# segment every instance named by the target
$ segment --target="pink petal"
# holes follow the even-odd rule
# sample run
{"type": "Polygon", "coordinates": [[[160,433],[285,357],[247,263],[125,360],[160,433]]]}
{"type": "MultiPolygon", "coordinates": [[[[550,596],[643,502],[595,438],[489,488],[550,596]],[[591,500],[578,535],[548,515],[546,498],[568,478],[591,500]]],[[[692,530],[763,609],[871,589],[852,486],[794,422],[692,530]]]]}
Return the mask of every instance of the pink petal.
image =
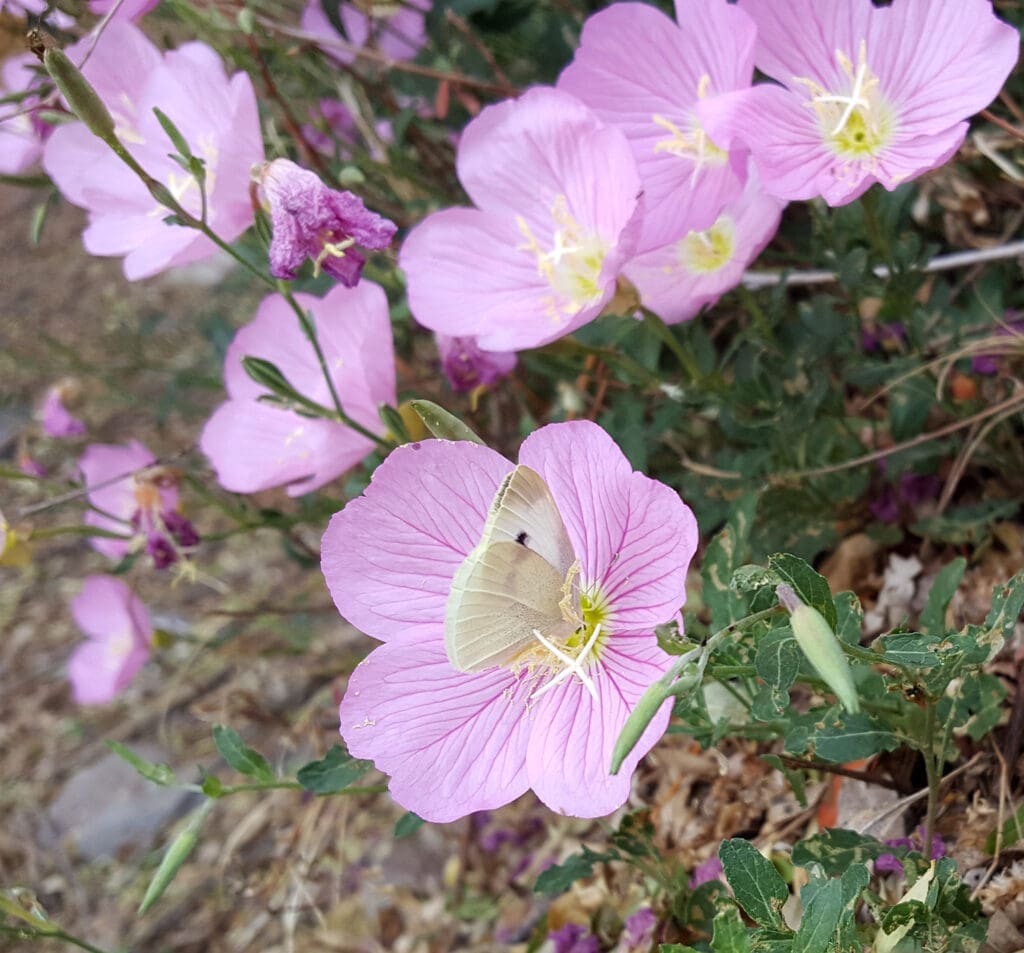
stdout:
{"type": "Polygon", "coordinates": [[[531,730],[527,752],[527,767],[531,787],[548,807],[557,812],[578,817],[606,816],[624,804],[630,794],[632,775],[638,762],[661,737],[667,726],[672,706],[670,699],[662,706],[615,777],[609,773],[612,750],[629,714],[644,691],[667,670],[673,660],[658,648],[653,634],[646,636],[614,636],[600,656],[600,666],[590,668],[598,694],[597,703],[575,676],[540,699],[531,716],[531,730]]]}
{"type": "Polygon", "coordinates": [[[126,445],[92,444],[87,447],[78,464],[84,482],[87,488],[98,486],[88,492],[88,500],[105,513],[125,522],[129,521],[138,505],[136,500],[132,478],[133,474],[156,462],[153,454],[139,442],[134,440],[126,445]]]}
{"type": "Polygon", "coordinates": [[[686,573],[699,539],[694,515],[671,488],[634,471],[611,437],[595,423],[579,421],[550,425],[530,435],[522,445],[519,461],[536,470],[546,481],[557,504],[581,567],[580,584],[584,589],[595,586],[612,611],[606,623],[614,632],[644,632],[672,617],[684,602],[686,573]]]}
{"type": "Polygon", "coordinates": [[[333,517],[322,539],[322,570],[340,614],[367,634],[386,642],[400,634],[440,640],[449,588],[457,568],[480,540],[488,511],[502,479],[513,467],[507,460],[488,448],[467,442],[429,441],[397,447],[376,470],[366,492],[333,517]]]}
{"type": "Polygon", "coordinates": [[[117,631],[130,631],[146,642],[153,631],[143,604],[122,580],[106,575],[90,575],[84,580],[82,588],[71,602],[72,612],[77,626],[90,638],[102,640],[117,631]]]}
{"type": "Polygon", "coordinates": [[[496,808],[517,798],[527,790],[525,762],[530,723],[526,703],[530,683],[499,669],[473,676],[455,671],[447,659],[438,627],[435,639],[425,643],[408,638],[378,647],[353,672],[339,710],[341,732],[353,756],[372,759],[379,769],[391,775],[390,791],[396,802],[432,822],[448,822],[478,810],[496,808]]]}

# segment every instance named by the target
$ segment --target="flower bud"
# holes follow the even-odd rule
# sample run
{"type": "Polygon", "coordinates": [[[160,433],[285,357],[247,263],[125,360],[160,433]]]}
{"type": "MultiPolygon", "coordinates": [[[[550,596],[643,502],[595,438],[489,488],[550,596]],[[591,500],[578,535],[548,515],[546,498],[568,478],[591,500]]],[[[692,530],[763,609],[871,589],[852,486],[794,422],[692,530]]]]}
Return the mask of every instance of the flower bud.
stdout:
{"type": "Polygon", "coordinates": [[[835,694],[847,712],[852,714],[860,711],[859,701],[848,662],[836,635],[827,621],[818,610],[803,603],[791,587],[781,584],[776,590],[780,602],[790,613],[790,625],[798,645],[814,669],[835,694]]]}
{"type": "Polygon", "coordinates": [[[43,55],[43,63],[74,114],[85,123],[91,132],[112,146],[121,147],[115,132],[115,123],[109,111],[94,88],[78,68],[62,50],[47,48],[43,55]]]}

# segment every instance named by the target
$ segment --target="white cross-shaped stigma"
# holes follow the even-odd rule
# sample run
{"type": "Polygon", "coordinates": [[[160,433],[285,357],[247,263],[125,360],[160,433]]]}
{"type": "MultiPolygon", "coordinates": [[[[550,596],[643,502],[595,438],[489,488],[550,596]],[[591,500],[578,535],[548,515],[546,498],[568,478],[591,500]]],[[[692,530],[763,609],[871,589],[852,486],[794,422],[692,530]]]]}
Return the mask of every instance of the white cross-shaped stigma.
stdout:
{"type": "Polygon", "coordinates": [[[583,649],[575,658],[568,655],[542,635],[539,630],[533,630],[533,634],[544,647],[566,666],[550,681],[537,691],[531,694],[530,700],[538,698],[575,673],[596,703],[597,699],[596,688],[592,679],[583,667],[583,663],[587,658],[599,635],[602,626],[598,622],[583,649]]]}

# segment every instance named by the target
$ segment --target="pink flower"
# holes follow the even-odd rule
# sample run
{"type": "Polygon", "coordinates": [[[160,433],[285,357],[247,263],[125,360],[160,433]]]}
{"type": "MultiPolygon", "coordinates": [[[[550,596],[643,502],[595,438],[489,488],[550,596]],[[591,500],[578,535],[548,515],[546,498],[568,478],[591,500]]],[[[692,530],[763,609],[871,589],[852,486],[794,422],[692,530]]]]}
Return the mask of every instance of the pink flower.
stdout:
{"type": "MultiPolygon", "coordinates": [[[[17,16],[25,16],[30,15],[41,17],[50,5],[47,0],[0,0],[0,13],[5,12],[17,16]]],[[[47,22],[51,22],[64,30],[75,23],[74,19],[66,14],[58,10],[53,10],[46,18],[47,22]]]]}
{"type": "MultiPolygon", "coordinates": [[[[345,31],[348,45],[355,47],[373,46],[393,61],[412,60],[426,41],[425,16],[431,5],[429,0],[404,0],[400,3],[372,3],[343,2],[338,5],[339,16],[345,31]]],[[[309,0],[302,15],[301,24],[303,31],[323,38],[325,52],[338,62],[348,64],[356,59],[355,53],[337,44],[339,36],[323,8],[322,0],[309,0]]]]}
{"type": "Polygon", "coordinates": [[[585,24],[574,60],[559,78],[558,87],[580,98],[605,122],[622,130],[629,140],[644,189],[645,218],[638,250],[644,252],[675,240],[687,232],[712,226],[725,204],[738,198],[746,175],[747,155],[743,150],[731,154],[710,138],[696,113],[697,104],[712,110],[719,95],[751,86],[756,28],[748,15],[722,0],[675,0],[677,24],[655,8],[642,3],[617,3],[591,16],[585,24]]]}
{"type": "Polygon", "coordinates": [[[638,201],[640,182],[629,145],[621,131],[603,124],[588,108],[567,93],[544,87],[532,89],[518,99],[489,106],[467,125],[460,142],[457,160],[458,177],[477,208],[453,208],[434,213],[418,225],[405,240],[399,262],[407,274],[409,304],[415,319],[432,330],[456,337],[476,337],[482,349],[509,352],[543,345],[595,319],[614,294],[615,280],[624,261],[634,254],[641,218],[638,201]]]}
{"type": "Polygon", "coordinates": [[[446,822],[475,811],[493,809],[532,789],[554,811],[588,818],[608,814],[626,801],[635,765],[665,731],[670,706],[662,707],[617,776],[609,775],[611,750],[634,703],[672,662],[657,646],[653,627],[675,615],[685,599],[685,575],[697,542],[697,527],[689,509],[670,488],[634,471],[607,433],[589,422],[552,424],[528,436],[520,451],[519,479],[545,484],[553,512],[545,507],[515,539],[561,578],[564,569],[529,547],[558,553],[555,562],[567,563],[559,625],[571,633],[569,619],[580,626],[562,643],[532,640],[508,662],[471,673],[455,668],[446,650],[446,616],[457,573],[464,580],[496,496],[514,465],[485,446],[436,440],[399,447],[378,468],[366,493],[332,518],[322,543],[322,569],[338,609],[353,624],[383,642],[356,669],[340,706],[341,733],[355,757],[372,759],[391,776],[391,792],[397,802],[431,821],[446,822]]]}
{"type": "Polygon", "coordinates": [[[623,930],[616,948],[616,953],[648,953],[654,940],[658,921],[657,917],[651,908],[644,907],[637,910],[626,919],[623,930]]]}
{"type": "Polygon", "coordinates": [[[153,627],[146,607],[121,580],[106,575],[93,575],[86,578],[79,594],[72,600],[71,607],[76,624],[86,635],[86,641],[75,650],[69,662],[68,671],[75,701],[84,705],[109,703],[130,683],[149,656],[153,633],[153,627]]]}
{"type": "MultiPolygon", "coordinates": [[[[159,5],[160,0],[123,0],[114,17],[135,21],[159,5]]],[[[92,14],[105,15],[115,7],[117,0],[90,0],[89,9],[92,14]]]]}
{"type": "MultiPolygon", "coordinates": [[[[162,54],[136,27],[120,18],[110,23],[83,70],[114,116],[120,140],[148,172],[165,185],[189,213],[199,217],[201,207],[199,183],[168,156],[176,150],[154,114],[154,106],[164,112],[180,130],[196,156],[205,162],[209,225],[225,241],[235,240],[254,220],[249,191],[251,166],[264,158],[254,91],[249,77],[241,72],[228,79],[219,56],[203,43],[192,43],[162,54]]],[[[134,174],[82,124],[74,123],[57,128],[47,144],[42,163],[67,200],[88,210],[90,222],[82,237],[87,251],[93,255],[125,256],[124,273],[131,281],[206,258],[216,252],[216,245],[196,230],[165,223],[168,212],[158,204],[134,174]]],[[[77,63],[92,41],[87,37],[69,53],[77,63]]]]}
{"type": "MultiPolygon", "coordinates": [[[[30,95],[0,106],[0,173],[11,175],[20,174],[34,165],[42,154],[44,142],[50,133],[52,127],[38,119],[33,109],[38,105],[38,96],[30,95]]],[[[37,87],[39,80],[39,63],[33,55],[27,53],[4,60],[0,71],[0,98],[24,93],[37,87]]]]}
{"type": "Polygon", "coordinates": [[[361,199],[352,193],[329,189],[314,172],[303,169],[288,159],[277,159],[264,166],[259,175],[262,190],[271,218],[273,234],[269,252],[271,273],[275,278],[294,279],[306,258],[313,260],[316,272],[321,268],[347,287],[356,286],[366,260],[356,246],[381,251],[389,246],[397,228],[394,223],[366,209],[361,199]]]}
{"type": "Polygon", "coordinates": [[[94,549],[110,559],[120,560],[134,550],[144,547],[158,569],[167,568],[199,543],[199,538],[190,522],[181,515],[178,508],[177,473],[167,468],[159,467],[150,451],[136,440],[126,445],[90,444],[78,462],[89,503],[96,508],[85,513],[84,521],[87,525],[124,535],[128,538],[94,537],[89,540],[94,549]]]}
{"type": "Polygon", "coordinates": [[[63,400],[70,396],[75,388],[74,382],[64,381],[51,387],[47,392],[40,409],[40,416],[43,429],[47,435],[58,439],[79,436],[87,431],[84,423],[70,414],[63,404],[63,400]]]}
{"type": "Polygon", "coordinates": [[[990,0],[905,0],[880,8],[865,0],[741,0],[740,8],[754,18],[758,28],[757,67],[784,85],[765,85],[735,96],[731,108],[702,118],[716,141],[728,146],[734,138],[749,145],[767,190],[785,199],[807,199],[820,194],[833,207],[853,201],[877,181],[889,190],[946,162],[958,149],[968,129],[966,119],[992,102],[1017,60],[1020,40],[1017,30],[995,18],[990,0]]]}
{"type": "MultiPolygon", "coordinates": [[[[205,427],[199,444],[215,469],[220,484],[234,492],[250,493],[285,484],[289,495],[298,496],[321,487],[360,462],[375,447],[372,441],[341,423],[307,416],[261,400],[268,391],[249,377],[241,365],[243,356],[260,357],[273,362],[300,394],[329,409],[333,403],[314,352],[284,298],[272,294],[263,301],[253,322],[238,331],[225,359],[225,382],[229,400],[218,408],[205,427]]],[[[385,432],[377,411],[380,402],[396,403],[391,327],[386,296],[380,287],[366,280],[351,290],[337,285],[322,300],[302,293],[295,297],[312,315],[332,378],[346,413],[375,434],[385,432]]]]}
{"type": "Polygon", "coordinates": [[[697,865],[693,872],[689,884],[691,891],[706,883],[721,879],[723,875],[723,866],[720,859],[716,853],[697,865]]]}
{"type": "Polygon", "coordinates": [[[739,284],[746,268],[760,253],[776,232],[780,220],[783,203],[765,193],[756,174],[751,174],[741,196],[727,206],[709,228],[699,231],[691,231],[675,241],[631,260],[623,271],[636,287],[645,306],[656,313],[667,323],[677,323],[692,318],[706,305],[715,303],[720,296],[739,284]]]}
{"type": "Polygon", "coordinates": [[[516,352],[494,352],[481,350],[473,337],[451,337],[439,333],[435,337],[442,364],[442,368],[453,390],[457,392],[468,392],[482,385],[489,385],[512,371],[517,363],[516,352]]]}

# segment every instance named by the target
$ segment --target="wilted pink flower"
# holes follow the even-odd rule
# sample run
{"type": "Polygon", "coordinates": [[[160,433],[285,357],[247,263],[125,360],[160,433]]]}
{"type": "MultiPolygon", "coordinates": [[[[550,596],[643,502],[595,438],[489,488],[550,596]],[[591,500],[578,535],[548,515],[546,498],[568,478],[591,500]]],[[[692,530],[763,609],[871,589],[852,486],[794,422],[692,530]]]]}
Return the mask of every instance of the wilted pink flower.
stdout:
{"type": "Polygon", "coordinates": [[[615,953],[648,953],[653,942],[658,921],[654,911],[647,906],[636,911],[626,919],[621,937],[615,948],[615,953]]]}
{"type": "Polygon", "coordinates": [[[724,146],[738,140],[749,145],[767,190],[785,199],[807,199],[819,194],[833,206],[849,203],[878,181],[889,190],[946,162],[961,145],[968,127],[966,119],[992,102],[1017,60],[1020,40],[1017,30],[995,18],[990,0],[905,0],[880,8],[865,0],[740,0],[739,7],[756,20],[759,38],[754,63],[783,86],[763,85],[736,95],[730,109],[701,116],[716,142],[724,146]]]}
{"type": "Polygon", "coordinates": [[[661,708],[616,777],[609,774],[611,750],[634,704],[672,662],[657,646],[654,625],[675,616],[685,599],[685,576],[698,539],[694,517],[672,489],[632,470],[621,450],[599,426],[584,421],[548,425],[527,438],[520,451],[520,480],[544,483],[550,502],[524,508],[524,530],[514,539],[545,564],[549,582],[565,577],[560,605],[568,641],[533,640],[510,661],[471,673],[455,668],[446,651],[446,618],[454,579],[478,546],[494,501],[514,465],[492,450],[476,444],[435,440],[398,447],[377,469],[365,495],[334,516],[322,540],[322,569],[337,607],[350,622],[382,642],[354,672],[340,707],[340,730],[354,756],[373,759],[390,777],[394,800],[431,821],[442,822],[511,802],[531,787],[550,809],[574,816],[597,817],[615,810],[628,798],[633,768],[665,730],[671,705],[661,708]],[[556,567],[539,552],[558,551],[556,567]]]}
{"type": "Polygon", "coordinates": [[[148,610],[123,581],[106,575],[93,575],[86,578],[79,594],[72,600],[71,607],[75,622],[87,637],[71,656],[68,671],[75,701],[85,705],[109,703],[132,681],[149,656],[153,630],[148,610]]]}
{"type": "Polygon", "coordinates": [[[596,317],[612,297],[620,267],[634,253],[640,226],[639,200],[640,182],[628,143],[620,130],[604,125],[589,109],[568,93],[543,87],[532,89],[518,99],[489,106],[467,125],[460,142],[457,160],[458,177],[477,208],[453,208],[431,214],[410,233],[401,249],[400,264],[407,274],[409,304],[415,319],[432,330],[456,337],[476,337],[481,349],[510,351],[539,346],[571,332],[596,317]]]}
{"type": "Polygon", "coordinates": [[[158,569],[165,568],[178,560],[185,552],[198,544],[199,538],[191,523],[180,514],[178,507],[177,473],[167,468],[155,466],[156,461],[151,452],[136,440],[126,445],[90,444],[78,463],[89,502],[95,508],[84,515],[85,524],[124,535],[128,538],[94,537],[89,540],[94,549],[111,559],[120,560],[130,552],[143,547],[158,569]]]}
{"type": "MultiPolygon", "coordinates": [[[[263,159],[263,147],[253,87],[248,75],[238,72],[228,80],[220,57],[204,43],[189,43],[175,51],[161,53],[134,25],[119,18],[109,24],[83,70],[114,116],[118,137],[148,173],[164,184],[187,211],[198,218],[202,209],[199,183],[168,155],[176,150],[154,114],[154,106],[165,113],[184,136],[195,156],[204,161],[210,228],[226,241],[235,240],[254,220],[249,191],[251,166],[263,159]]],[[[166,269],[197,261],[216,253],[216,245],[196,230],[164,222],[169,212],[158,204],[134,174],[82,124],[74,123],[57,128],[45,148],[43,165],[67,200],[89,211],[89,224],[82,237],[87,251],[93,255],[125,256],[124,273],[131,280],[148,277],[166,269]]],[[[78,62],[92,41],[88,37],[70,51],[71,58],[78,62]]]]}
{"type": "MultiPolygon", "coordinates": [[[[289,495],[296,496],[318,489],[358,463],[374,448],[374,442],[339,422],[307,416],[260,399],[269,392],[250,378],[241,365],[243,356],[259,357],[273,362],[299,394],[329,409],[333,402],[314,352],[286,301],[275,294],[263,300],[252,323],[239,330],[225,359],[225,382],[229,400],[219,408],[205,426],[199,445],[213,465],[220,483],[230,491],[248,493],[286,484],[289,495]]],[[[390,319],[386,297],[381,287],[365,280],[355,288],[334,287],[322,300],[304,293],[295,297],[311,315],[345,413],[375,434],[385,432],[377,411],[380,402],[395,403],[395,372],[390,319]]]]}
{"type": "Polygon", "coordinates": [[[747,170],[747,151],[729,153],[710,138],[696,113],[697,104],[714,110],[716,96],[751,86],[756,28],[749,16],[724,0],[675,0],[677,24],[655,8],[642,3],[617,3],[591,16],[585,24],[574,60],[559,78],[558,87],[578,97],[605,122],[621,129],[630,141],[644,191],[644,224],[637,251],[645,252],[672,242],[691,231],[710,228],[727,203],[739,198],[747,170]]]}
{"type": "Polygon", "coordinates": [[[43,430],[49,436],[56,438],[65,438],[83,435],[86,431],[86,425],[68,412],[63,403],[75,387],[74,382],[64,381],[53,386],[47,391],[39,412],[43,430]]]}
{"type": "Polygon", "coordinates": [[[597,937],[593,936],[584,926],[571,922],[548,934],[548,939],[552,945],[552,953],[600,953],[600,943],[597,937]]]}
{"type": "MultiPolygon", "coordinates": [[[[910,837],[888,839],[884,842],[888,846],[900,847],[923,854],[926,834],[923,826],[918,826],[912,833],[910,837]]],[[[874,866],[875,872],[881,872],[903,874],[904,870],[902,863],[896,855],[890,854],[882,854],[875,861],[874,866]]],[[[941,836],[933,833],[931,849],[928,856],[928,860],[938,860],[946,855],[946,844],[941,836]]]]}
{"type": "Polygon", "coordinates": [[[689,885],[690,889],[694,889],[706,883],[716,880],[720,880],[723,875],[723,866],[720,859],[716,853],[701,863],[695,868],[690,880],[689,885]]]}
{"type": "Polygon", "coordinates": [[[783,203],[764,192],[756,175],[752,172],[740,197],[728,205],[709,228],[690,232],[668,244],[631,260],[624,268],[624,273],[636,287],[645,306],[656,313],[667,323],[677,323],[692,318],[706,305],[715,303],[720,296],[738,285],[745,270],[769,242],[778,229],[783,203]]]}
{"type": "MultiPolygon", "coordinates": [[[[402,3],[384,2],[343,2],[338,5],[339,17],[344,28],[348,45],[355,47],[373,46],[393,61],[412,60],[426,41],[425,14],[431,7],[429,0],[402,0],[402,3]]],[[[349,64],[357,58],[352,50],[342,48],[337,42],[339,36],[323,8],[322,0],[309,0],[301,18],[301,29],[324,39],[324,52],[340,63],[349,64]]]]}
{"type": "MultiPolygon", "coordinates": [[[[135,21],[156,7],[161,0],[123,0],[114,17],[135,21]]],[[[90,0],[89,9],[93,14],[105,15],[115,8],[117,0],[90,0]]]]}
{"type": "Polygon", "coordinates": [[[375,250],[388,248],[397,228],[393,222],[366,209],[361,199],[352,193],[328,188],[315,173],[304,169],[287,159],[277,159],[264,166],[259,175],[262,192],[270,213],[273,231],[269,253],[271,274],[277,278],[294,279],[307,258],[312,259],[316,271],[322,269],[347,287],[356,286],[366,260],[357,247],[375,250]]]}
{"type": "MultiPolygon", "coordinates": [[[[44,142],[52,130],[51,126],[39,120],[34,110],[39,101],[37,96],[29,95],[4,104],[0,108],[0,173],[11,175],[20,174],[34,165],[42,154],[44,142]]],[[[23,54],[4,60],[0,73],[0,98],[16,96],[38,87],[40,78],[38,61],[32,54],[23,54]]]]}
{"type": "Polygon", "coordinates": [[[435,337],[444,372],[453,390],[457,392],[468,392],[479,386],[490,384],[511,372],[517,364],[516,352],[497,352],[481,350],[474,337],[452,337],[438,333],[435,337]]]}

